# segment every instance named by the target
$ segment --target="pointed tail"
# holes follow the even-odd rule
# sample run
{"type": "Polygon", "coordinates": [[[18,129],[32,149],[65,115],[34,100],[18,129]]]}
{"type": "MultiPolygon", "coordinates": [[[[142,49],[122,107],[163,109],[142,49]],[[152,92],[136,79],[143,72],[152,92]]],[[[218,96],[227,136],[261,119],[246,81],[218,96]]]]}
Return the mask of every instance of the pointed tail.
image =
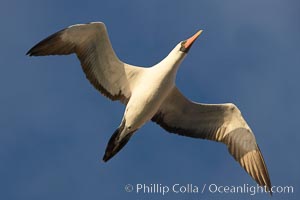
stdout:
{"type": "Polygon", "coordinates": [[[103,157],[103,161],[106,162],[112,158],[115,155],[126,145],[130,138],[136,130],[126,134],[122,134],[125,129],[125,120],[124,120],[119,128],[117,129],[116,130],[111,137],[107,145],[105,153],[103,157]]]}

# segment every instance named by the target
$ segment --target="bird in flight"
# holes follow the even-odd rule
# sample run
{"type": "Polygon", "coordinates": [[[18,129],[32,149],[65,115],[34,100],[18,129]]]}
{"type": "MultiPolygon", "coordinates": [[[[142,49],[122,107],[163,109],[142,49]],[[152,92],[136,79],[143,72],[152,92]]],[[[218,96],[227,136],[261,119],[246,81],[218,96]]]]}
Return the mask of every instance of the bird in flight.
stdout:
{"type": "Polygon", "coordinates": [[[94,22],[87,24],[80,24],[71,26],[51,35],[37,44],[28,51],[27,56],[66,55],[75,53],[79,59],[84,72],[91,84],[105,96],[114,101],[118,100],[126,106],[122,120],[120,124],[111,137],[108,143],[103,159],[106,162],[119,152],[127,143],[133,134],[147,122],[151,120],[156,123],[169,132],[185,136],[211,140],[223,143],[227,146],[229,152],[234,158],[259,185],[264,187],[271,192],[271,184],[267,168],[260,150],[256,142],[255,136],[241,114],[240,110],[233,103],[217,104],[206,104],[193,102],[185,97],[175,85],[175,80],[178,68],[187,55],[191,47],[202,31],[202,29],[188,39],[178,43],[164,59],[154,66],[147,68],[132,65],[122,62],[116,55],[111,45],[104,22],[94,22]]]}

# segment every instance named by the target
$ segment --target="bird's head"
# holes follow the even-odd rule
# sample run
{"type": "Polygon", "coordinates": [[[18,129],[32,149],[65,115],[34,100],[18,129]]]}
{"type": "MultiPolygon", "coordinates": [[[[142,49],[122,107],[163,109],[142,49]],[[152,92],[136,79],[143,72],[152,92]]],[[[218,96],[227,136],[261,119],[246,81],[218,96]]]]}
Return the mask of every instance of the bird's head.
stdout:
{"type": "Polygon", "coordinates": [[[182,41],[178,47],[180,49],[178,50],[185,53],[189,53],[188,52],[192,45],[202,32],[202,30],[200,30],[197,32],[192,36],[186,40],[182,41]]]}
{"type": "Polygon", "coordinates": [[[202,32],[202,30],[197,31],[194,35],[187,39],[178,43],[175,47],[170,53],[168,56],[168,58],[169,58],[177,63],[180,63],[185,57],[193,44],[202,32]]]}
{"type": "Polygon", "coordinates": [[[177,68],[184,59],[190,49],[192,45],[196,40],[202,32],[202,30],[197,31],[194,35],[187,39],[178,43],[174,48],[168,55],[167,57],[160,62],[162,62],[167,65],[171,66],[173,68],[177,68]]]}

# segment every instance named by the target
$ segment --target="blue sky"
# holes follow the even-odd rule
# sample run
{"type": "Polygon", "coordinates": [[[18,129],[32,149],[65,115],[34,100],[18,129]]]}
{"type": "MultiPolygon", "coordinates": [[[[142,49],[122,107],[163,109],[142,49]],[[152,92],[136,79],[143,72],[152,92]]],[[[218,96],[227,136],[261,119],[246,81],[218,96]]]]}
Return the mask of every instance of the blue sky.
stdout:
{"type": "Polygon", "coordinates": [[[26,51],[40,40],[53,33],[72,24],[102,21],[106,24],[115,51],[122,60],[128,63],[143,66],[151,66],[163,58],[178,42],[187,38],[200,29],[204,31],[192,48],[177,74],[177,85],[186,96],[196,101],[206,103],[216,103],[233,102],[238,106],[254,132],[267,164],[273,185],[281,186],[290,185],[294,187],[294,194],[274,194],[273,199],[299,199],[300,175],[300,162],[298,157],[300,137],[298,132],[300,91],[299,77],[300,71],[300,1],[283,0],[245,1],[232,0],[228,1],[156,1],[92,1],[31,0],[25,1],[3,0],[0,9],[1,34],[0,41],[0,88],[1,92],[0,99],[0,197],[5,200],[66,199],[219,199],[270,199],[268,195],[211,194],[207,192],[203,194],[140,194],[124,192],[125,184],[161,184],[171,186],[177,183],[184,185],[189,183],[200,186],[204,184],[233,185],[256,184],[233,159],[222,144],[183,137],[167,133],[155,124],[149,123],[139,130],[126,147],[107,164],[101,161],[107,142],[121,120],[124,108],[120,103],[112,102],[100,95],[87,81],[75,56],[49,57],[32,58],[25,56],[26,51]]]}

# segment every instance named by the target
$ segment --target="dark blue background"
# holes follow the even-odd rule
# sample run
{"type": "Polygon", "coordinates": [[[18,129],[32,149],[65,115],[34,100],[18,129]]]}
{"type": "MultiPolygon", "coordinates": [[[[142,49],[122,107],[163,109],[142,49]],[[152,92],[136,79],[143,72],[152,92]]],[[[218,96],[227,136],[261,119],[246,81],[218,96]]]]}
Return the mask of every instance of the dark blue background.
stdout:
{"type": "Polygon", "coordinates": [[[147,194],[125,193],[124,186],[129,183],[134,184],[138,183],[172,185],[176,183],[201,185],[214,183],[221,185],[256,185],[253,181],[229,154],[225,146],[218,143],[193,139],[170,134],[155,124],[149,123],[139,130],[126,147],[108,163],[101,162],[106,145],[112,133],[119,124],[125,107],[119,103],[110,101],[100,95],[87,81],[75,56],[57,56],[33,58],[25,56],[26,51],[37,42],[49,35],[72,24],[102,21],[106,23],[114,49],[120,58],[127,63],[143,66],[151,66],[161,60],[178,42],[187,38],[200,29],[205,30],[194,45],[178,72],[177,85],[188,98],[205,103],[216,103],[233,102],[239,107],[255,134],[267,164],[273,185],[280,186],[290,185],[294,187],[294,194],[274,194],[273,199],[299,199],[300,176],[299,169],[299,120],[300,28],[300,1],[283,0],[221,1],[214,0],[206,1],[139,1],[91,1],[31,0],[25,1],[3,0],[0,7],[1,36],[0,41],[0,92],[0,198],[7,200],[98,199],[271,199],[268,194],[248,195],[227,194],[219,195],[206,193],[202,194],[147,194]]]}

